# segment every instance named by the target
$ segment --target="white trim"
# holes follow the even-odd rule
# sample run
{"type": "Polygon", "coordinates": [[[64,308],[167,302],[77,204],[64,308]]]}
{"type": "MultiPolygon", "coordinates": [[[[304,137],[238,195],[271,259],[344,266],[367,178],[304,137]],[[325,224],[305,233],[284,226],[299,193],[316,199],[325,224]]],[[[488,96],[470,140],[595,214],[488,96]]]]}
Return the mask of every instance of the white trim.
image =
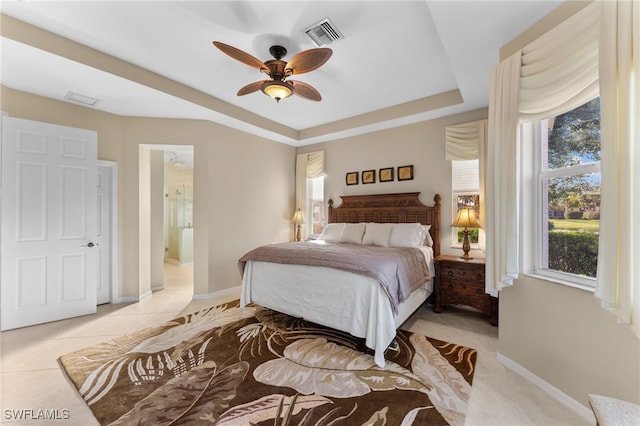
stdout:
{"type": "Polygon", "coordinates": [[[140,295],[138,301],[141,301],[147,298],[152,296],[152,290],[149,290],[144,293],[140,295]]]}
{"type": "Polygon", "coordinates": [[[129,303],[137,303],[151,296],[152,296],[152,291],[150,290],[137,297],[124,297],[116,299],[115,298],[113,302],[111,302],[112,304],[129,303]]]}
{"type": "MultiPolygon", "coordinates": [[[[534,263],[523,268],[532,276],[555,283],[592,291],[595,287],[596,279],[566,272],[552,270],[543,266],[548,263],[545,249],[549,239],[547,223],[549,219],[543,202],[544,198],[542,180],[551,178],[600,172],[600,161],[555,169],[546,169],[546,158],[543,162],[542,148],[548,135],[548,119],[525,123],[521,123],[520,130],[524,141],[525,135],[530,138],[534,148],[533,163],[533,180],[532,185],[534,189],[532,195],[524,195],[532,197],[533,213],[533,243],[534,263]]],[[[523,178],[523,187],[525,182],[523,178]]]]}
{"type": "Polygon", "coordinates": [[[548,268],[544,268],[536,266],[531,274],[538,278],[553,282],[589,290],[594,291],[596,284],[596,278],[565,272],[557,271],[548,268]]]}
{"type": "Polygon", "coordinates": [[[592,294],[596,291],[594,286],[582,285],[575,282],[572,282],[565,280],[545,275],[535,272],[525,273],[523,275],[533,278],[549,282],[554,284],[558,284],[567,286],[582,290],[591,292],[592,294]]]}
{"type": "Polygon", "coordinates": [[[111,290],[110,299],[110,303],[116,303],[117,300],[124,300],[119,298],[118,291],[118,226],[118,163],[113,161],[103,160],[98,160],[97,162],[98,166],[109,167],[111,170],[111,237],[111,281],[110,286],[111,290]]]}
{"type": "Polygon", "coordinates": [[[115,304],[128,303],[136,303],[140,301],[140,298],[138,297],[123,297],[121,298],[116,299],[111,303],[115,304]]]}
{"type": "Polygon", "coordinates": [[[193,300],[203,300],[215,298],[235,297],[240,298],[241,286],[237,286],[218,291],[212,293],[202,294],[193,294],[193,300]]]}
{"type": "Polygon", "coordinates": [[[504,366],[540,388],[552,397],[570,409],[592,425],[595,421],[595,417],[590,409],[552,385],[534,374],[521,365],[498,352],[497,355],[497,361],[504,366]]]}

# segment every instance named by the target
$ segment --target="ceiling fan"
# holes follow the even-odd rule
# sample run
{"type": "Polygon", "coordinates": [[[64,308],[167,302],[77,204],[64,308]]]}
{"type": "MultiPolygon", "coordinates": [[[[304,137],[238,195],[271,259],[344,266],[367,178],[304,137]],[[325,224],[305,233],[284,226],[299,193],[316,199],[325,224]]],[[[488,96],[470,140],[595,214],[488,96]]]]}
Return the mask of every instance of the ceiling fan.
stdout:
{"type": "Polygon", "coordinates": [[[214,40],[213,44],[224,53],[245,64],[258,69],[272,79],[251,83],[243,87],[238,91],[237,95],[242,96],[260,90],[277,101],[295,94],[303,98],[314,101],[318,101],[322,99],[320,94],[315,88],[308,84],[300,81],[288,80],[291,75],[307,73],[318,68],[328,61],[332,54],[332,50],[328,48],[316,48],[303,51],[295,55],[287,62],[281,59],[288,53],[283,46],[275,45],[268,50],[275,59],[263,62],[249,54],[232,46],[214,40]]]}

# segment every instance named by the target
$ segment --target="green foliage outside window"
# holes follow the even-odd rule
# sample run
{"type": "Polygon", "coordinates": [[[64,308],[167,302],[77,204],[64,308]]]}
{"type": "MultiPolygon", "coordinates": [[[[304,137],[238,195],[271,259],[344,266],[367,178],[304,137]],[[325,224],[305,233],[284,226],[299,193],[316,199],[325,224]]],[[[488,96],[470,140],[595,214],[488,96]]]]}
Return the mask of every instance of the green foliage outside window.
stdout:
{"type": "Polygon", "coordinates": [[[567,231],[554,231],[549,233],[549,269],[596,278],[598,247],[598,240],[599,234],[587,232],[567,231]]]}
{"type": "MultiPolygon", "coordinates": [[[[601,157],[600,138],[600,112],[599,97],[577,108],[564,114],[555,117],[553,128],[549,131],[548,138],[547,165],[548,169],[556,169],[600,161],[601,157]]],[[[576,218],[580,212],[593,211],[595,205],[599,205],[600,191],[599,179],[595,182],[592,177],[585,175],[561,176],[548,181],[548,191],[549,209],[563,211],[566,218],[576,218]]]]}
{"type": "MultiPolygon", "coordinates": [[[[472,228],[470,229],[469,230],[469,242],[472,244],[476,244],[478,243],[478,239],[479,231],[477,228],[472,228]]],[[[458,243],[462,244],[464,237],[464,233],[463,235],[464,228],[457,228],[458,243]]]]}
{"type": "MultiPolygon", "coordinates": [[[[546,179],[547,187],[549,219],[548,224],[548,269],[595,278],[597,268],[600,207],[600,173],[571,173],[546,179]]],[[[600,110],[599,97],[573,110],[554,118],[553,128],[549,130],[547,145],[547,169],[552,170],[596,163],[601,160],[600,139],[600,110]]]]}

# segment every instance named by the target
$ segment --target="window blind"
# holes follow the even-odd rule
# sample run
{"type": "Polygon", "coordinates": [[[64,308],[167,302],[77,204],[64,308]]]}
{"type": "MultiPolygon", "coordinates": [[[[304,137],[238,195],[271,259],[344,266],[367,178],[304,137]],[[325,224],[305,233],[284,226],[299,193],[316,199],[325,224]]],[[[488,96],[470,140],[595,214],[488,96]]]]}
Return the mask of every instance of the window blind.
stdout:
{"type": "Polygon", "coordinates": [[[456,160],[452,161],[452,192],[480,192],[479,165],[479,160],[475,160],[456,160]]]}

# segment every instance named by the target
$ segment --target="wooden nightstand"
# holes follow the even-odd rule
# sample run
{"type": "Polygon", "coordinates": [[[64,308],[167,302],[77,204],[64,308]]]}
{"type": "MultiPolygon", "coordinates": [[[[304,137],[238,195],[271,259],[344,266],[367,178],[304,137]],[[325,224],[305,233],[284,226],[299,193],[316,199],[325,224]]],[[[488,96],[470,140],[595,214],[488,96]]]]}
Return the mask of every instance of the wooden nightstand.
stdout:
{"type": "Polygon", "coordinates": [[[443,306],[456,304],[469,306],[475,308],[488,315],[490,324],[498,326],[498,299],[485,293],[485,259],[463,260],[456,256],[441,255],[435,259],[436,278],[434,292],[435,299],[434,312],[441,313],[443,306]]]}

